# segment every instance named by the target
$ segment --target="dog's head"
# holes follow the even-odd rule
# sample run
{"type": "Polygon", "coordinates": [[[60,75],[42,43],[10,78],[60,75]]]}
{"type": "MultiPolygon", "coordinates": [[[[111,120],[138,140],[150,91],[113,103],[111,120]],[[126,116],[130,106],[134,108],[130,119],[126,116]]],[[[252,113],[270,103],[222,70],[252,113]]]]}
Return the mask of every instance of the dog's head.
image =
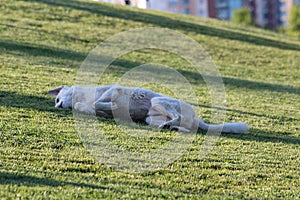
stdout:
{"type": "Polygon", "coordinates": [[[63,85],[65,86],[60,86],[48,91],[48,95],[49,93],[51,96],[55,97],[55,107],[58,108],[72,108],[72,97],[73,89],[74,88],[63,85]]]}

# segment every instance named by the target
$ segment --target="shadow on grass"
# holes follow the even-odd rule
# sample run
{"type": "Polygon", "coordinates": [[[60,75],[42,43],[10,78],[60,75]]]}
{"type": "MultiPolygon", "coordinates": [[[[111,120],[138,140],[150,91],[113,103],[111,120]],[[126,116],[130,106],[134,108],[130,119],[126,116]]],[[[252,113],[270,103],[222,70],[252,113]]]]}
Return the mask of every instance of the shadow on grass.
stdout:
{"type": "MultiPolygon", "coordinates": [[[[123,193],[127,191],[129,187],[135,190],[143,191],[146,189],[154,189],[160,191],[162,187],[147,184],[145,185],[142,184],[134,185],[130,181],[126,181],[118,180],[117,185],[115,186],[108,186],[96,184],[79,183],[68,181],[60,181],[47,178],[41,178],[33,176],[26,175],[16,174],[5,172],[0,172],[0,185],[13,185],[33,187],[38,186],[42,187],[46,186],[51,187],[57,187],[68,186],[93,189],[100,190],[110,191],[114,193],[123,193]]],[[[176,189],[168,192],[176,192],[178,193],[199,195],[199,193],[188,191],[176,189]]],[[[148,172],[143,174],[142,176],[152,176],[152,174],[158,172],[148,172]]],[[[117,183],[113,180],[113,181],[105,182],[111,184],[117,183]]]]}
{"type": "Polygon", "coordinates": [[[79,42],[88,43],[91,42],[88,40],[77,38],[70,36],[66,35],[62,35],[61,33],[53,31],[49,31],[43,30],[36,28],[31,28],[23,26],[17,26],[9,24],[6,24],[0,23],[0,26],[5,27],[3,28],[17,29],[30,31],[34,32],[41,33],[48,35],[55,35],[60,38],[65,38],[66,40],[70,40],[75,42],[79,42]]]}
{"type": "MultiPolygon", "coordinates": [[[[67,50],[59,49],[51,47],[38,45],[38,47],[31,44],[24,44],[16,43],[9,41],[0,41],[0,46],[6,49],[21,52],[33,56],[43,56],[64,59],[82,61],[85,59],[86,55],[81,53],[67,50]]],[[[222,77],[225,84],[231,86],[251,89],[256,90],[266,90],[274,92],[290,93],[299,94],[300,92],[300,88],[275,84],[264,83],[247,80],[240,79],[236,78],[222,77]]],[[[113,67],[108,68],[113,72],[117,73],[121,75],[125,71],[120,70],[119,66],[120,67],[126,70],[129,70],[133,68],[142,64],[138,62],[130,62],[132,61],[118,59],[118,60],[114,62],[118,67],[113,67]]],[[[189,79],[192,79],[197,81],[201,81],[203,80],[200,74],[184,70],[178,70],[179,74],[180,73],[189,79]]],[[[106,60],[106,58],[103,59],[106,60]]]]}
{"type": "Polygon", "coordinates": [[[300,138],[286,135],[287,136],[282,136],[286,133],[274,132],[268,132],[257,129],[250,129],[250,133],[238,134],[222,134],[222,137],[229,138],[231,138],[239,140],[252,141],[261,142],[268,143],[266,142],[277,143],[281,143],[288,144],[299,145],[300,143],[300,138]]]}
{"type": "Polygon", "coordinates": [[[68,115],[72,115],[72,113],[67,109],[60,109],[54,108],[54,101],[44,97],[40,97],[31,95],[28,95],[18,94],[14,92],[0,91],[0,106],[10,107],[19,108],[31,109],[39,111],[57,113],[57,114],[68,115]]]}
{"type": "Polygon", "coordinates": [[[254,90],[264,90],[273,92],[290,93],[295,94],[299,94],[300,92],[300,88],[295,87],[287,86],[276,84],[265,83],[246,80],[236,78],[222,77],[223,81],[224,81],[225,85],[237,87],[246,88],[254,90]]]}
{"type": "Polygon", "coordinates": [[[28,0],[32,1],[46,4],[55,6],[59,6],[79,10],[89,12],[95,14],[103,15],[115,18],[126,19],[130,20],[149,24],[166,28],[175,29],[179,29],[185,31],[195,32],[196,34],[200,34],[232,40],[240,41],[258,45],[283,49],[290,50],[300,50],[300,45],[289,43],[279,41],[261,37],[237,32],[218,28],[210,26],[201,25],[190,22],[173,19],[169,17],[159,16],[154,14],[146,13],[142,13],[138,11],[131,10],[108,6],[104,4],[91,3],[74,1],[45,0],[28,0]]]}
{"type": "MultiPolygon", "coordinates": [[[[288,93],[295,94],[300,94],[300,89],[299,87],[295,87],[287,86],[276,84],[266,83],[253,81],[230,77],[221,77],[225,85],[225,87],[227,86],[231,86],[239,88],[245,88],[255,90],[262,90],[274,92],[288,93]]],[[[193,79],[197,81],[202,80],[202,79],[201,75],[197,73],[184,70],[178,70],[179,74],[180,73],[189,79],[193,79]]]]}
{"type": "MultiPolygon", "coordinates": [[[[295,121],[298,120],[294,117],[289,117],[283,116],[277,117],[279,116],[274,116],[267,114],[255,113],[247,111],[242,111],[234,109],[230,109],[226,108],[226,112],[229,111],[227,112],[237,113],[243,115],[247,115],[257,117],[261,117],[270,119],[274,120],[279,119],[285,121],[295,121]]],[[[218,110],[222,110],[225,108],[217,107],[213,107],[210,105],[202,104],[198,104],[187,102],[190,104],[196,107],[200,107],[205,108],[218,110]]]]}
{"type": "Polygon", "coordinates": [[[27,55],[36,56],[42,56],[55,58],[71,60],[82,61],[84,60],[86,56],[85,54],[73,51],[62,49],[52,47],[43,45],[35,45],[31,44],[17,43],[12,41],[8,41],[0,40],[0,47],[6,49],[4,50],[12,51],[16,51],[27,54],[27,55]]]}
{"type": "MultiPolygon", "coordinates": [[[[72,51],[64,49],[57,48],[50,46],[30,44],[31,43],[21,43],[17,42],[0,40],[0,48],[3,48],[8,51],[21,52],[19,53],[25,54],[31,56],[36,56],[47,57],[55,59],[61,59],[73,62],[74,61],[82,62],[87,58],[88,58],[92,59],[86,54],[79,52],[72,51]]],[[[133,62],[128,60],[120,59],[116,59],[111,64],[116,66],[108,68],[110,71],[121,75],[128,70],[132,69],[133,68],[142,64],[143,63],[137,62],[133,62]]],[[[80,66],[81,65],[75,66],[77,65],[65,65],[66,67],[70,68],[76,68],[80,66]]],[[[104,56],[103,55],[103,60],[109,60],[113,58],[108,58],[104,56]]],[[[101,62],[101,58],[100,56],[97,60],[97,61],[101,62]]],[[[57,66],[59,65],[54,65],[57,66]]]]}
{"type": "Polygon", "coordinates": [[[79,183],[72,182],[66,181],[59,181],[47,178],[41,178],[32,176],[16,174],[4,172],[0,172],[0,185],[9,184],[19,185],[32,186],[48,186],[52,187],[63,186],[85,187],[95,189],[101,189],[103,190],[110,189],[104,186],[91,184],[79,183]]]}

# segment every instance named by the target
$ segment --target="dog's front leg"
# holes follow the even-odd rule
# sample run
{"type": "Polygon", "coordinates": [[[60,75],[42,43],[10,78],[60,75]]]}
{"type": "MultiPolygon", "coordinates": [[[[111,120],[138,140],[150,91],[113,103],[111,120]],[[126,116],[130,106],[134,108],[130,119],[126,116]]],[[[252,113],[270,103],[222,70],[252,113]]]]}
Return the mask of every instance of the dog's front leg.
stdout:
{"type": "Polygon", "coordinates": [[[77,102],[76,104],[75,102],[74,108],[73,106],[74,110],[75,110],[81,113],[89,115],[96,115],[95,110],[89,105],[85,103],[77,102]]]}
{"type": "Polygon", "coordinates": [[[93,107],[94,107],[96,111],[112,111],[117,109],[118,107],[115,103],[111,102],[104,102],[96,101],[98,102],[94,103],[93,107]]]}

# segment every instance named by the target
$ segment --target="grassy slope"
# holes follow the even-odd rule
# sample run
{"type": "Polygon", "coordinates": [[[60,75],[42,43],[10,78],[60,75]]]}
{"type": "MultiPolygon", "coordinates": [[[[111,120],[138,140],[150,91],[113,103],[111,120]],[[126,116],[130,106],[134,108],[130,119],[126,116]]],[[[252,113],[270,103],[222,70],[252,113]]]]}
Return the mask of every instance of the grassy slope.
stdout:
{"type": "MultiPolygon", "coordinates": [[[[80,197],[84,198],[117,197],[138,197],[237,198],[299,198],[300,178],[299,144],[300,70],[300,42],[292,38],[259,29],[242,27],[220,21],[140,10],[90,2],[49,0],[35,1],[15,1],[3,0],[0,5],[0,120],[0,197],[57,198],[80,197]],[[217,64],[225,83],[228,107],[227,121],[246,121],[253,128],[243,135],[223,134],[213,151],[203,160],[197,159],[204,136],[200,134],[186,155],[163,170],[147,173],[133,174],[120,172],[100,164],[86,151],[76,131],[71,111],[54,109],[52,99],[44,93],[52,87],[63,84],[73,85],[78,67],[90,50],[113,34],[129,29],[149,26],[165,27],[182,32],[199,42],[217,64]]],[[[100,84],[111,83],[130,68],[140,64],[154,61],[174,67],[187,77],[195,89],[198,99],[202,104],[197,107],[203,118],[209,121],[210,111],[210,99],[202,80],[186,67],[184,61],[161,51],[150,52],[145,51],[128,54],[113,64],[111,71],[100,84]]],[[[105,127],[110,128],[114,122],[108,120],[102,122],[105,127]]],[[[119,134],[117,130],[113,125],[112,134],[119,134]]],[[[165,92],[158,88],[153,87],[156,91],[165,92]]]]}

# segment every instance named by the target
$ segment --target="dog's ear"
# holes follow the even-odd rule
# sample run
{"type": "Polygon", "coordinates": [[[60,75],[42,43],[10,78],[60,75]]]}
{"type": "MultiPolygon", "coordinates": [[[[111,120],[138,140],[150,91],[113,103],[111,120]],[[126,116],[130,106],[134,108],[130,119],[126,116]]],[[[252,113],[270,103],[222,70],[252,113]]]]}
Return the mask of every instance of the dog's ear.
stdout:
{"type": "Polygon", "coordinates": [[[54,97],[56,97],[61,90],[62,88],[63,90],[64,86],[61,86],[57,87],[53,89],[48,91],[48,95],[49,94],[54,97]]]}

